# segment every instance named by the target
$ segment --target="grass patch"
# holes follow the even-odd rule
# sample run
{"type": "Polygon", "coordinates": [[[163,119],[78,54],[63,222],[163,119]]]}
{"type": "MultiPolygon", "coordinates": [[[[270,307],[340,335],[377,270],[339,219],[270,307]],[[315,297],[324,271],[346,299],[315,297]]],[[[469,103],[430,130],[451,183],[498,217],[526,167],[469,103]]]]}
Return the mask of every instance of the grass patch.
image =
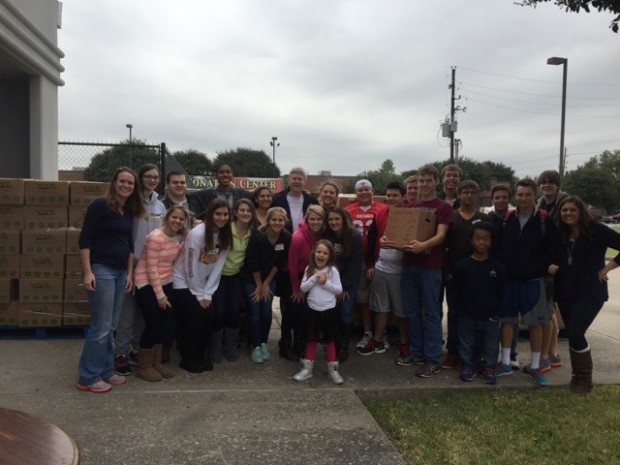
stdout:
{"type": "Polygon", "coordinates": [[[620,386],[597,386],[589,397],[574,396],[565,389],[556,388],[517,390],[508,389],[484,390],[468,390],[428,395],[405,401],[371,401],[367,403],[368,409],[402,455],[407,464],[459,465],[464,464],[525,465],[601,465],[620,464],[620,435],[617,430],[620,423],[620,386]]]}

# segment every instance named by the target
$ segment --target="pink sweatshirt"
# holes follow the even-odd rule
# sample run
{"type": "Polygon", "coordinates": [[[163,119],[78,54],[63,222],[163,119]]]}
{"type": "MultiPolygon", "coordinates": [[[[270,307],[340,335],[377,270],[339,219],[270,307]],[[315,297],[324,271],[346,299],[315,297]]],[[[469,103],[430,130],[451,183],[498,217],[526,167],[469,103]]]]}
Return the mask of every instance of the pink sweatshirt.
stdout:
{"type": "Polygon", "coordinates": [[[310,231],[306,222],[302,221],[297,229],[292,236],[289,249],[288,260],[289,277],[293,292],[300,290],[300,280],[299,276],[306,268],[309,262],[310,253],[316,242],[314,235],[310,231]]]}
{"type": "Polygon", "coordinates": [[[134,272],[134,284],[137,288],[141,288],[147,285],[151,285],[158,300],[165,296],[162,286],[172,282],[172,272],[173,262],[180,253],[182,246],[178,236],[170,238],[166,235],[158,228],[149,233],[146,238],[141,258],[134,272]]]}

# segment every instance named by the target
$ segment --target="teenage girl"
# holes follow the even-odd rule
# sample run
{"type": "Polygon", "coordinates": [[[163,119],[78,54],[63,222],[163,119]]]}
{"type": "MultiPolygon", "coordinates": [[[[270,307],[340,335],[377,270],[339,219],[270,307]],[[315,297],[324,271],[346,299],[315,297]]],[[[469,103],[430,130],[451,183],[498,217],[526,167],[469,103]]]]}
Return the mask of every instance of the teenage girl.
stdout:
{"type": "Polygon", "coordinates": [[[232,237],[229,219],[230,213],[227,201],[217,198],[210,202],[205,215],[206,221],[196,226],[187,234],[182,253],[173,264],[173,279],[174,299],[178,307],[181,324],[181,331],[178,338],[181,352],[181,361],[179,367],[191,373],[200,373],[213,370],[213,364],[205,354],[211,335],[213,324],[213,315],[212,306],[213,296],[218,286],[228,252],[232,245],[232,237]]]}
{"type": "Polygon", "coordinates": [[[336,384],[341,384],[345,381],[338,372],[338,364],[335,341],[338,334],[338,317],[336,309],[336,298],[343,290],[338,270],[335,264],[335,256],[332,243],[328,240],[322,239],[317,242],[310,255],[308,266],[305,270],[300,288],[307,296],[307,314],[305,322],[307,341],[305,356],[302,360],[302,369],[292,378],[297,381],[302,381],[312,378],[312,371],[314,363],[316,348],[319,341],[324,343],[328,364],[328,378],[336,384]]]}
{"type": "Polygon", "coordinates": [[[263,186],[255,189],[252,195],[252,199],[255,207],[258,221],[259,221],[260,225],[265,225],[267,222],[267,212],[271,206],[273,198],[271,190],[267,187],[263,186]]]}
{"type": "Polygon", "coordinates": [[[209,348],[211,362],[220,363],[225,358],[229,361],[236,361],[239,356],[238,350],[240,322],[239,317],[239,311],[243,295],[243,283],[240,272],[243,265],[249,240],[253,232],[257,230],[258,224],[253,203],[248,199],[243,198],[236,201],[233,210],[233,216],[230,224],[232,236],[232,246],[227,255],[219,285],[214,297],[214,326],[209,348]]]}
{"type": "Polygon", "coordinates": [[[171,378],[175,374],[161,363],[164,331],[166,327],[173,324],[172,301],[172,273],[173,263],[180,253],[186,232],[186,226],[189,216],[188,212],[181,206],[173,206],[166,213],[163,226],[156,229],[147,235],[141,258],[134,273],[134,284],[136,288],[135,298],[144,318],[145,328],[140,341],[140,348],[137,359],[138,365],[136,376],[150,382],[159,381],[163,378],[171,378]]]}

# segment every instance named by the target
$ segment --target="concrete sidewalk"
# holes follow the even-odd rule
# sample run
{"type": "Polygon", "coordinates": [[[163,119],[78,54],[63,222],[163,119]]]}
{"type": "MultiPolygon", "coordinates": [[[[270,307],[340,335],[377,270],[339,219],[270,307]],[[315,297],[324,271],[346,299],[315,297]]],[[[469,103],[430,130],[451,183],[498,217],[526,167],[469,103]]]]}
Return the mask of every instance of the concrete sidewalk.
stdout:
{"type": "MultiPolygon", "coordinates": [[[[174,353],[171,366],[177,377],[157,383],[147,383],[132,376],[127,383],[104,395],[79,392],[75,389],[77,364],[83,340],[0,340],[0,406],[24,411],[44,418],[56,424],[74,437],[80,448],[84,465],[201,464],[304,464],[403,464],[403,460],[361,402],[375,398],[401,398],[418,396],[421,402],[426,401],[419,394],[452,389],[500,389],[506,387],[535,388],[527,375],[520,373],[499,379],[497,387],[486,386],[478,378],[472,383],[460,383],[457,370],[443,371],[428,380],[414,377],[415,367],[395,366],[396,349],[392,348],[384,354],[361,357],[354,353],[340,368],[346,384],[337,387],[327,379],[323,353],[318,353],[314,379],[299,384],[290,379],[300,366],[275,357],[263,365],[252,364],[247,349],[238,362],[218,364],[213,372],[193,376],[177,367],[178,354],[174,353]]],[[[595,383],[620,383],[620,272],[611,273],[610,299],[588,333],[595,365],[595,383]]],[[[552,385],[567,385],[571,367],[566,363],[564,367],[553,370],[549,376],[552,385]]],[[[269,345],[275,355],[278,329],[275,323],[269,345]]],[[[528,362],[527,344],[522,342],[520,362],[528,362]]],[[[561,341],[561,354],[568,363],[568,351],[566,341],[561,341]]]]}

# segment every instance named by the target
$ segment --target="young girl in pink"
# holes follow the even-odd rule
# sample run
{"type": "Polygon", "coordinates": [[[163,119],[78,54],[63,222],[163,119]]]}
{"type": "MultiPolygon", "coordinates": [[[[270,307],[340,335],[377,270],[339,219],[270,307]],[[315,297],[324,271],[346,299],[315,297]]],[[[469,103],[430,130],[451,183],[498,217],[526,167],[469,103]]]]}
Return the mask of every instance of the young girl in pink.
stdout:
{"type": "Polygon", "coordinates": [[[296,381],[302,381],[312,378],[316,349],[318,342],[324,343],[328,364],[328,378],[336,384],[341,384],[345,381],[338,372],[338,363],[335,342],[338,331],[338,316],[336,310],[336,296],[342,293],[342,286],[338,270],[335,265],[335,256],[332,243],[327,240],[319,240],[310,253],[309,264],[304,273],[300,288],[302,292],[307,293],[307,313],[305,328],[308,341],[304,358],[301,361],[303,368],[292,378],[296,381]]]}

